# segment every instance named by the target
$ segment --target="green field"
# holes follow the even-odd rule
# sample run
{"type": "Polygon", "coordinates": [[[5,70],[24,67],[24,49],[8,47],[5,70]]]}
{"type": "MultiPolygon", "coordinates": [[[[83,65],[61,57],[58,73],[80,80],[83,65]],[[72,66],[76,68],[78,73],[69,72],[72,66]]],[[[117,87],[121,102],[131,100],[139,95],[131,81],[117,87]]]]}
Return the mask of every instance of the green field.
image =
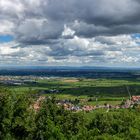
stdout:
{"type": "Polygon", "coordinates": [[[38,80],[37,79],[37,83],[33,84],[24,85],[18,86],[5,86],[8,87],[10,90],[11,88],[12,93],[19,94],[23,93],[32,92],[36,93],[42,91],[47,91],[53,89],[59,90],[57,94],[53,93],[47,93],[42,95],[49,96],[54,96],[58,99],[72,99],[70,100],[79,99],[83,99],[92,100],[87,103],[90,105],[95,105],[107,103],[114,105],[121,103],[123,99],[125,99],[129,98],[129,96],[128,92],[130,92],[132,96],[133,95],[140,95],[140,82],[139,80],[131,79],[122,80],[108,79],[88,79],[82,78],[78,79],[74,78],[50,78],[52,79],[38,80]],[[128,91],[127,89],[128,86],[128,91]]]}

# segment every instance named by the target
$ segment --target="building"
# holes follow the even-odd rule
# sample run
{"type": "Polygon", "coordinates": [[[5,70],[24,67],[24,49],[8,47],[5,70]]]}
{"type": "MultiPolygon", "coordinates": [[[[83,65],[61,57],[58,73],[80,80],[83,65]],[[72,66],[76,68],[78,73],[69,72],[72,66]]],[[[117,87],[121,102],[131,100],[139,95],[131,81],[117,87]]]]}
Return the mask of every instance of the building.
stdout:
{"type": "Polygon", "coordinates": [[[131,99],[131,101],[135,103],[140,104],[140,96],[132,96],[131,99]]]}

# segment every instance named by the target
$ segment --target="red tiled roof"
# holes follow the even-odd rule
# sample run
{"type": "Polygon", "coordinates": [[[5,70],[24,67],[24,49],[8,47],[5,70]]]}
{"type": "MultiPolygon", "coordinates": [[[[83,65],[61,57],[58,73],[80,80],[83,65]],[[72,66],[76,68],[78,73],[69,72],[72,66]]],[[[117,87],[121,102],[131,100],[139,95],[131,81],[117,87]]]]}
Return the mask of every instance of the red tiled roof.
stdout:
{"type": "Polygon", "coordinates": [[[132,96],[131,99],[133,101],[140,101],[140,96],[132,96]]]}

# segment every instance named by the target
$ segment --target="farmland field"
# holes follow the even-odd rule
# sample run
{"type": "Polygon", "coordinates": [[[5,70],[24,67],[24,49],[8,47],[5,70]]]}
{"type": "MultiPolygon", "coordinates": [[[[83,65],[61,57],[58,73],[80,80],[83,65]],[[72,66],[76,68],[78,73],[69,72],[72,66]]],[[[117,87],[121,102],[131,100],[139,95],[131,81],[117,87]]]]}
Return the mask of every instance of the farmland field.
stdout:
{"type": "Polygon", "coordinates": [[[114,105],[118,104],[122,102],[122,100],[129,98],[129,93],[128,95],[129,91],[131,95],[139,95],[140,93],[140,81],[136,79],[127,79],[123,80],[119,79],[104,79],[98,78],[98,79],[78,78],[50,78],[48,79],[38,79],[37,78],[36,83],[23,85],[17,86],[7,86],[1,85],[1,87],[8,87],[14,94],[18,94],[30,92],[44,94],[42,95],[49,96],[54,96],[58,99],[73,99],[71,100],[78,99],[84,99],[89,100],[87,104],[91,105],[95,105],[107,103],[114,105]],[[50,93],[49,90],[57,90],[57,93],[50,93]]]}

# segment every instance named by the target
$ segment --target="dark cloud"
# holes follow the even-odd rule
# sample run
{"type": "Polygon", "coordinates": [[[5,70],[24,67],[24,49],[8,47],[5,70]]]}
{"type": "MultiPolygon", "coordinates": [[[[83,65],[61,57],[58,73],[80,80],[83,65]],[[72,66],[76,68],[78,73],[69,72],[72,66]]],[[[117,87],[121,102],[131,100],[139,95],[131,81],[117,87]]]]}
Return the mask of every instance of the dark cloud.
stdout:
{"type": "Polygon", "coordinates": [[[12,0],[14,1],[6,0],[2,0],[0,7],[0,15],[1,19],[7,20],[15,24],[15,29],[11,31],[15,32],[18,41],[30,43],[36,44],[34,43],[36,42],[31,40],[36,40],[37,44],[42,42],[44,44],[44,40],[51,39],[55,39],[60,38],[64,28],[64,25],[68,25],[75,30],[75,35],[85,37],[90,37],[102,35],[110,35],[127,34],[131,33],[140,32],[140,17],[139,19],[140,11],[140,2],[137,0],[96,0],[80,0],[80,2],[76,0],[39,0],[37,1],[33,0],[29,1],[25,0],[19,1],[21,0],[12,0]],[[75,25],[75,21],[78,21],[77,25],[75,25]]]}
{"type": "MultiPolygon", "coordinates": [[[[39,0],[37,1],[33,0],[29,1],[25,0],[19,1],[21,0],[12,0],[14,1],[6,0],[2,0],[0,7],[0,13],[1,20],[7,20],[13,23],[15,27],[12,31],[15,35],[18,41],[29,44],[44,44],[49,39],[55,40],[61,37],[65,24],[75,31],[75,35],[87,38],[90,38],[96,36],[105,35],[109,35],[128,34],[138,32],[140,32],[140,17],[139,19],[140,11],[140,2],[137,0],[80,0],[80,2],[76,0],[39,0]],[[76,23],[77,20],[77,25],[76,23]]],[[[70,37],[64,37],[67,39],[70,37]]]]}

